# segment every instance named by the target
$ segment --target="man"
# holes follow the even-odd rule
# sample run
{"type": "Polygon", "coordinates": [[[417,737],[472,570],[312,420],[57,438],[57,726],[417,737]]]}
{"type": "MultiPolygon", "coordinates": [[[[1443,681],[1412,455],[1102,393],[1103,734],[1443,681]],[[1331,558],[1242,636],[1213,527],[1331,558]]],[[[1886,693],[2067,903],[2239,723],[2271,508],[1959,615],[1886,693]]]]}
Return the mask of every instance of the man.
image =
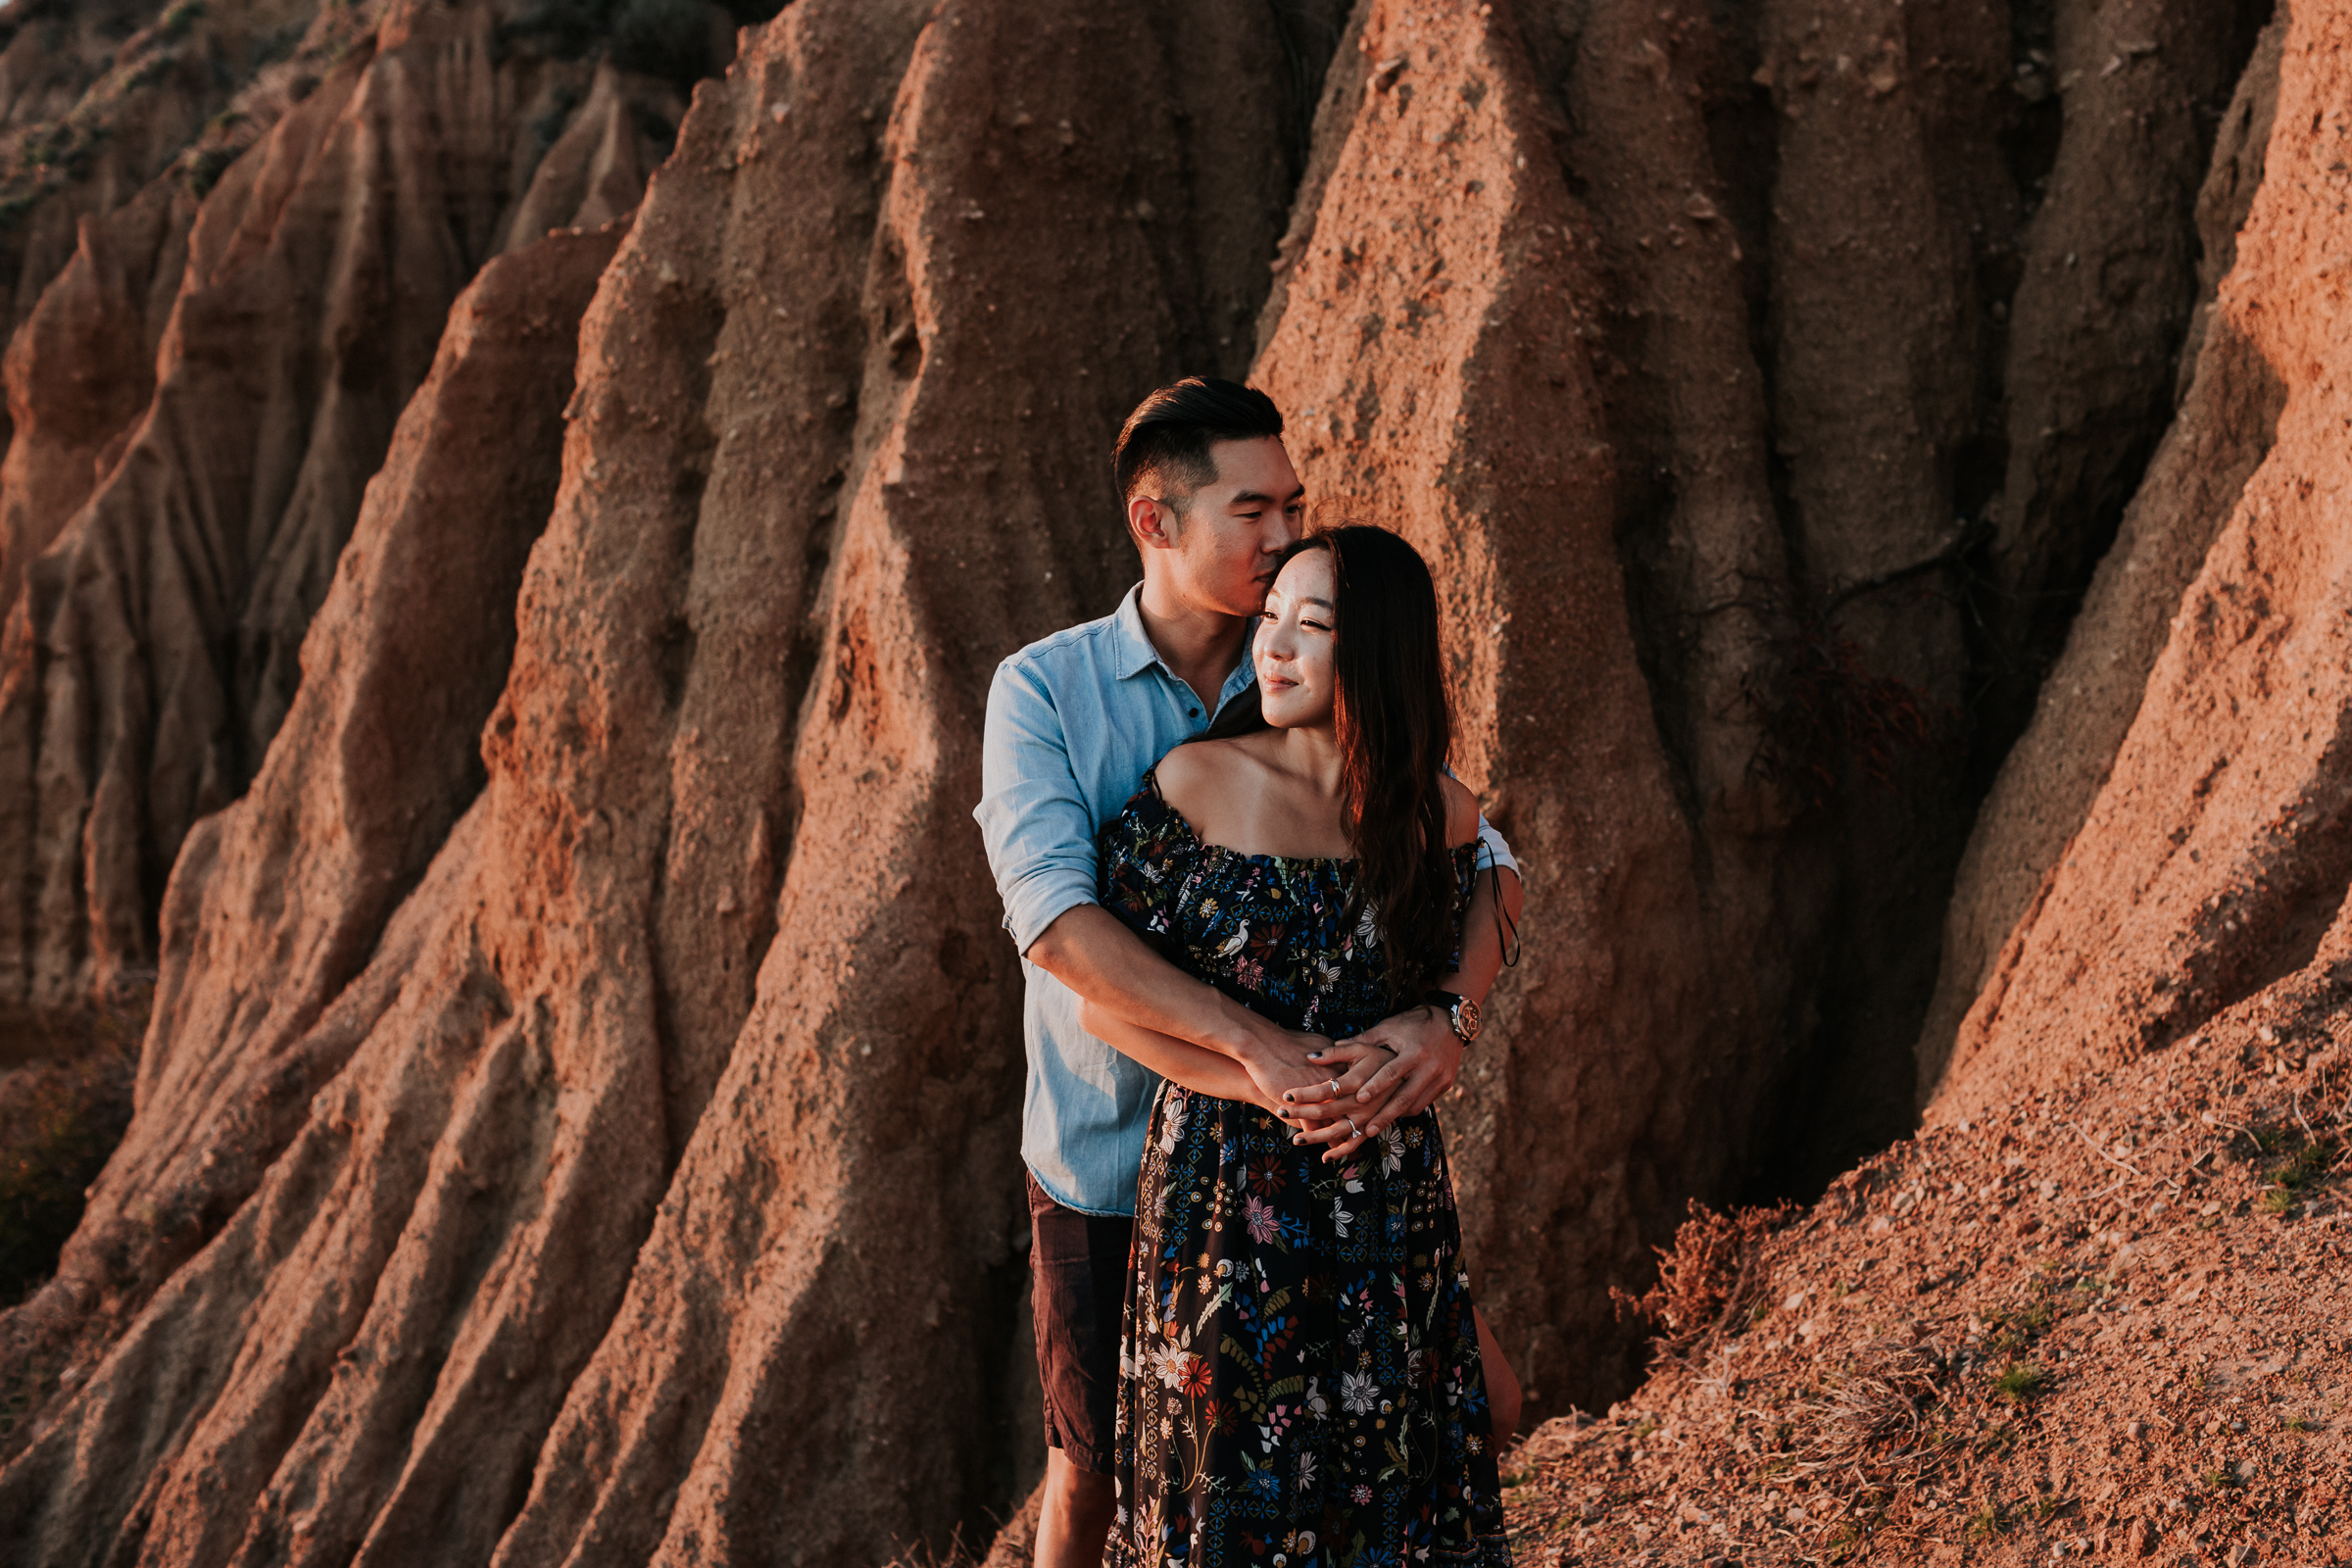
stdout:
{"type": "MultiPolygon", "coordinates": [[[[1455,1080],[1464,1042],[1450,1017],[1423,1004],[1386,1020],[1361,1037],[1395,1054],[1384,1065],[1371,1058],[1336,1080],[1307,1055],[1329,1042],[1285,1030],[1179,971],[1096,903],[1096,839],[1162,755],[1201,730],[1252,682],[1249,644],[1280,553],[1302,531],[1303,491],[1280,439],[1284,421],[1265,394],[1231,382],[1192,378],[1152,393],[1131,416],[1114,445],[1114,474],[1145,573],[1112,614],[1046,638],[1003,662],[990,688],[983,755],[983,797],[975,810],[1026,976],[1023,1149],[1033,1224],[1033,1301],[1050,1449],[1036,1558],[1040,1568],[1090,1568],[1099,1562],[1115,1504],[1111,1457],[1121,1307],[1126,1288],[1137,1176],[1157,1077],[1078,1027],[1080,997],[1131,1022],[1232,1056],[1270,1094],[1293,1093],[1300,1125],[1326,1128],[1346,1116],[1369,1131],[1425,1108],[1455,1080]]],[[[1500,965],[1493,879],[1484,880],[1469,913],[1460,971],[1470,1002],[1481,1003],[1500,965]]],[[[1485,842],[1508,876],[1505,907],[1516,916],[1518,875],[1502,840],[1481,824],[1485,842]]]]}

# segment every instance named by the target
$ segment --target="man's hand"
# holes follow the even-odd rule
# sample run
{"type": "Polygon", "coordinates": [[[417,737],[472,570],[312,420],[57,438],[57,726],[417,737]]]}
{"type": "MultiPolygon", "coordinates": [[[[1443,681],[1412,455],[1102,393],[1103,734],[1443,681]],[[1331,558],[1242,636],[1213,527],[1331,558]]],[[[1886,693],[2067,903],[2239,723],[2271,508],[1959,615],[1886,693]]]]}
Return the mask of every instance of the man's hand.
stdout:
{"type": "Polygon", "coordinates": [[[1106,910],[1089,904],[1068,909],[1030,947],[1027,956],[1067,984],[1083,1003],[1082,1027],[1165,1077],[1224,1099],[1248,1099],[1285,1115],[1306,1143],[1323,1144],[1329,1160],[1349,1157],[1377,1131],[1427,1105],[1452,1082],[1461,1053],[1448,1025],[1426,1007],[1414,1008],[1338,1046],[1319,1036],[1289,1031],[1176,969],[1106,910]],[[1223,1057],[1227,1068],[1174,1052],[1169,1047],[1186,1047],[1223,1057]],[[1390,1097],[1409,1086],[1422,1092],[1414,1103],[1390,1097]],[[1230,1069],[1238,1067],[1250,1086],[1246,1093],[1230,1069]],[[1432,1034],[1443,1054],[1433,1065],[1432,1034]]]}
{"type": "Polygon", "coordinates": [[[1258,1102],[1294,1127],[1294,1145],[1323,1147],[1323,1161],[1333,1163],[1348,1159],[1394,1116],[1380,1123],[1390,1096],[1385,1092],[1366,1103],[1338,1092],[1344,1083],[1353,1088],[1349,1073],[1359,1079],[1393,1058],[1387,1049],[1361,1043],[1361,1038],[1336,1044],[1322,1037],[1282,1030],[1283,1042],[1243,1058],[1250,1079],[1261,1091],[1258,1102]]]}
{"type": "Polygon", "coordinates": [[[1305,1053],[1328,1043],[1317,1036],[1293,1036],[1289,1053],[1300,1063],[1295,1071],[1285,1071],[1275,1054],[1253,1053],[1265,1079],[1254,1077],[1239,1059],[1168,1034],[1132,1023],[1096,1001],[1081,996],[1077,1014],[1080,1027],[1148,1068],[1193,1092],[1259,1106],[1270,1113],[1291,1119],[1292,1109],[1283,1097],[1310,1083],[1320,1086],[1328,1081],[1328,1070],[1305,1062],[1305,1053]]]}
{"type": "MultiPolygon", "coordinates": [[[[1464,1046],[1443,1011],[1423,1004],[1393,1016],[1315,1059],[1320,1064],[1346,1063],[1347,1068],[1320,1089],[1299,1092],[1301,1106],[1315,1116],[1352,1115],[1363,1135],[1334,1148],[1331,1158],[1352,1153],[1362,1141],[1430,1106],[1456,1082],[1464,1046]]],[[[1437,977],[1436,987],[1477,1000],[1486,998],[1502,966],[1501,916],[1517,920],[1524,897],[1515,870],[1478,880],[1463,926],[1461,951],[1454,970],[1437,977]]]]}

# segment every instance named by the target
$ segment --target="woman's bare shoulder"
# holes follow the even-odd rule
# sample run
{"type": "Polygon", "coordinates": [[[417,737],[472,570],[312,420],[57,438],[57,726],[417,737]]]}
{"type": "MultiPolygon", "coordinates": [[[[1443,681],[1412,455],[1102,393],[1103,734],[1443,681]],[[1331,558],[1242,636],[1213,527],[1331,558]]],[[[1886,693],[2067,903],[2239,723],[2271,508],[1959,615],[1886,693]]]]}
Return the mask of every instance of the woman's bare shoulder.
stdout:
{"type": "Polygon", "coordinates": [[[1449,775],[1441,775],[1441,787],[1446,806],[1446,841],[1448,848],[1457,848],[1478,838],[1481,809],[1477,799],[1466,787],[1449,775]]]}
{"type": "Polygon", "coordinates": [[[1237,739],[1187,742],[1168,753],[1155,767],[1161,798],[1190,820],[1200,821],[1192,808],[1212,805],[1243,771],[1256,765],[1237,739]]]}

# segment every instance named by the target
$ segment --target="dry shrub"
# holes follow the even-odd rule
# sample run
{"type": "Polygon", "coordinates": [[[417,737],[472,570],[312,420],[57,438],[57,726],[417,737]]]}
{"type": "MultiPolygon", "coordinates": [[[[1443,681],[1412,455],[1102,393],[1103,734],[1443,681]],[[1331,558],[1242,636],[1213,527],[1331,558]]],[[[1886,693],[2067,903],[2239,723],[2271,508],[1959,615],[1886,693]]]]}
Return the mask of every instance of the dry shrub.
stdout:
{"type": "Polygon", "coordinates": [[[1653,1342],[1660,1356],[1684,1357],[1720,1326],[1742,1327],[1761,1282],[1757,1263],[1763,1238],[1786,1223],[1795,1210],[1788,1204],[1719,1213],[1693,1200],[1670,1249],[1659,1249],[1659,1278],[1654,1285],[1638,1298],[1613,1286],[1609,1290],[1621,1317],[1631,1314],[1655,1326],[1653,1342]]]}
{"type": "Polygon", "coordinates": [[[1860,1469],[1873,1481],[1903,1479],[1941,1452],[1944,1445],[1930,1417],[1942,1398],[1942,1384],[1954,1365],[1952,1355],[1937,1342],[1929,1338],[1916,1344],[1880,1344],[1867,1348],[1847,1370],[1824,1377],[1820,1394],[1806,1402],[1805,1437],[1796,1456],[1799,1469],[1860,1469]]]}
{"type": "Polygon", "coordinates": [[[129,1122],[138,1053],[148,999],[143,991],[129,1001],[56,1016],[0,1016],[0,1050],[25,1063],[0,1069],[0,1308],[20,1301],[53,1272],[60,1250],[81,1218],[84,1189],[97,1178],[129,1122]]]}
{"type": "Polygon", "coordinates": [[[1782,647],[1784,679],[1781,695],[1768,699],[1750,695],[1761,712],[1767,743],[1757,759],[1757,766],[1814,808],[1825,808],[1840,796],[1844,779],[1857,777],[1882,790],[1894,789],[1912,758],[1953,760],[1958,710],[1909,682],[1869,669],[1859,644],[1836,634],[1825,617],[1800,617],[1782,647]]]}
{"type": "Polygon", "coordinates": [[[985,1568],[984,1559],[976,1555],[963,1539],[962,1526],[957,1524],[945,1550],[935,1547],[928,1539],[919,1540],[911,1544],[900,1541],[897,1553],[883,1568],[985,1568]]]}
{"type": "Polygon", "coordinates": [[[1902,1553],[1889,1560],[1917,1560],[1907,1553],[1925,1546],[1919,1504],[1920,1488],[1952,1475],[1970,1456],[1971,1444],[1963,1432],[1974,1412],[1955,1409],[1949,1400],[1963,1359],[1932,1337],[1911,1343],[1891,1341],[1869,1345],[1838,1371],[1822,1376],[1817,1392],[1800,1402],[1793,1457],[1794,1469],[1811,1477],[1820,1502],[1817,1534],[1831,1563],[1878,1554],[1878,1546],[1890,1543],[1902,1553]]]}

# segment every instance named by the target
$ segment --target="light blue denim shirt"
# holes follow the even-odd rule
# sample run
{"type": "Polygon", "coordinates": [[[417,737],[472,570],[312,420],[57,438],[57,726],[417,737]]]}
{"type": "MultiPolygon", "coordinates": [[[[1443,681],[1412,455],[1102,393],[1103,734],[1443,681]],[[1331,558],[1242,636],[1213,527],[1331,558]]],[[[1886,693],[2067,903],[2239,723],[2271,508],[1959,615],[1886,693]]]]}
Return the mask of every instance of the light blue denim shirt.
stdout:
{"type": "MultiPolygon", "coordinates": [[[[1073,906],[1097,902],[1097,834],[1125,807],[1150,765],[1214,720],[1196,694],[1161,662],[1141,620],[1139,583],[1112,613],[1036,642],[1000,663],[989,693],[982,760],[982,798],[974,811],[1005,911],[1004,922],[1024,956],[1027,1075],[1023,1113],[1022,1157],[1046,1193],[1062,1205],[1091,1214],[1131,1214],[1157,1075],[1079,1028],[1077,995],[1024,956],[1054,919],[1073,906]]],[[[1254,682],[1246,657],[1219,693],[1219,710],[1254,682]]],[[[1482,821],[1482,841],[1498,864],[1517,870],[1502,839],[1482,821]]]]}

